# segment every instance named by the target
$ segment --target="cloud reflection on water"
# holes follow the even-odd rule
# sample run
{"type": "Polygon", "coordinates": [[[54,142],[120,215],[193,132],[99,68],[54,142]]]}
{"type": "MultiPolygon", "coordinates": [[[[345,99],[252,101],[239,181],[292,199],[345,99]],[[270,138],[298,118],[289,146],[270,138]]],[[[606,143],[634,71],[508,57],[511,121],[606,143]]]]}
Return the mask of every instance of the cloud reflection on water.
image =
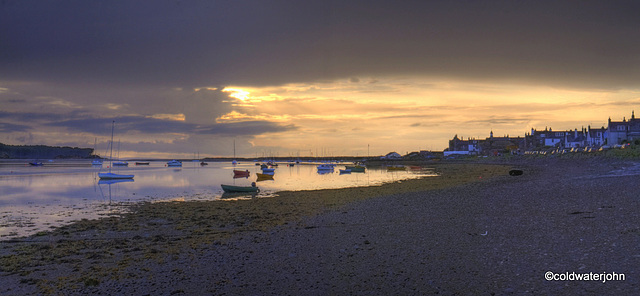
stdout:
{"type": "Polygon", "coordinates": [[[261,189],[260,197],[273,196],[274,192],[285,190],[307,190],[376,185],[424,175],[407,172],[395,172],[391,173],[381,169],[369,169],[365,174],[357,173],[341,175],[337,171],[326,174],[318,174],[315,164],[300,164],[290,167],[282,163],[275,171],[273,178],[265,181],[255,180],[260,168],[252,163],[242,163],[234,167],[227,163],[213,162],[202,168],[198,162],[184,162],[181,169],[165,167],[165,161],[152,161],[149,166],[139,167],[132,165],[128,167],[112,169],[118,173],[135,175],[134,179],[127,182],[106,182],[97,178],[97,172],[106,170],[106,165],[102,167],[92,167],[88,165],[67,165],[74,161],[56,161],[56,165],[33,168],[20,163],[9,164],[2,162],[0,168],[0,239],[36,233],[52,226],[58,226],[80,219],[94,219],[104,215],[118,214],[122,209],[122,205],[144,201],[170,201],[213,200],[220,199],[223,193],[220,184],[247,186],[256,181],[261,189]],[[234,179],[233,169],[250,170],[250,177],[234,179]]]}

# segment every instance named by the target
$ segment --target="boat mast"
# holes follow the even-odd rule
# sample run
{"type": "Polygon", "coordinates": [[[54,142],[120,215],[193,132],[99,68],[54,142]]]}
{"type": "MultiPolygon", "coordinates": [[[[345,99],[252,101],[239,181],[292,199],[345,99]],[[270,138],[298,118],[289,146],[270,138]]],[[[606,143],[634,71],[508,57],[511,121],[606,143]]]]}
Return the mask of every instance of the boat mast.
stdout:
{"type": "Polygon", "coordinates": [[[109,161],[110,159],[109,169],[109,173],[111,173],[112,161],[112,156],[113,144],[113,140],[114,130],[115,120],[113,120],[112,123],[112,132],[111,139],[110,150],[110,154],[109,161]]]}
{"type": "Polygon", "coordinates": [[[234,157],[232,161],[232,164],[235,165],[237,164],[236,155],[236,145],[235,140],[234,138],[233,145],[234,157]]]}

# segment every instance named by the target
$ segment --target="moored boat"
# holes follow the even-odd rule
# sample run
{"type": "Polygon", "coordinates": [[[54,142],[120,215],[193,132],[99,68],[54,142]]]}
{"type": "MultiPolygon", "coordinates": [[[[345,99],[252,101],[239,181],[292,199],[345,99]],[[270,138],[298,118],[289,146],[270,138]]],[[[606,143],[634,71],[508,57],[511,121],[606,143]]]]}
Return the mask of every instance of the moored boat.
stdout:
{"type": "Polygon", "coordinates": [[[181,162],[177,160],[174,160],[167,162],[167,166],[172,167],[182,167],[182,162],[181,162]]]}
{"type": "Polygon", "coordinates": [[[250,176],[250,172],[248,170],[244,171],[238,170],[233,170],[234,176],[235,177],[248,177],[250,176]]]}
{"type": "Polygon", "coordinates": [[[124,163],[124,165],[128,165],[128,163],[126,162],[113,162],[113,137],[114,133],[115,121],[113,121],[112,124],[112,131],[110,147],[110,154],[109,158],[111,165],[109,165],[109,172],[105,173],[99,173],[98,175],[99,179],[104,180],[108,180],[129,179],[133,179],[135,175],[121,174],[116,174],[111,172],[111,170],[113,166],[118,164],[119,163],[124,163]]]}
{"type": "Polygon", "coordinates": [[[257,187],[255,183],[252,183],[252,186],[241,186],[229,185],[221,184],[221,186],[224,192],[259,192],[259,188],[257,187]]]}
{"type": "Polygon", "coordinates": [[[136,165],[150,165],[150,162],[135,162],[136,165]]]}
{"type": "Polygon", "coordinates": [[[317,174],[321,175],[325,175],[334,173],[334,170],[317,170],[317,174]]]}
{"type": "Polygon", "coordinates": [[[404,166],[391,166],[386,168],[388,169],[386,170],[391,171],[405,171],[406,169],[406,167],[404,166]]]}
{"type": "Polygon", "coordinates": [[[270,174],[256,173],[257,179],[257,181],[272,180],[274,179],[274,175],[272,174],[270,174]]]}
{"type": "Polygon", "coordinates": [[[275,169],[273,168],[262,168],[262,172],[265,173],[274,173],[275,171],[275,169]]]}
{"type": "Polygon", "coordinates": [[[321,164],[317,166],[317,168],[319,171],[324,170],[334,170],[334,166],[330,164],[321,164]]]}
{"type": "Polygon", "coordinates": [[[100,179],[105,179],[109,180],[116,179],[133,179],[134,177],[134,175],[115,174],[116,173],[107,172],[109,173],[100,173],[98,174],[100,179]]]}
{"type": "Polygon", "coordinates": [[[352,172],[365,172],[365,167],[363,166],[357,165],[355,166],[345,166],[345,169],[347,169],[351,171],[352,172]]]}
{"type": "MultiPolygon", "coordinates": [[[[94,155],[95,159],[92,160],[92,165],[95,166],[101,166],[103,163],[103,159],[96,155],[94,155]]],[[[97,145],[97,136],[94,140],[94,152],[96,151],[97,145]]]]}

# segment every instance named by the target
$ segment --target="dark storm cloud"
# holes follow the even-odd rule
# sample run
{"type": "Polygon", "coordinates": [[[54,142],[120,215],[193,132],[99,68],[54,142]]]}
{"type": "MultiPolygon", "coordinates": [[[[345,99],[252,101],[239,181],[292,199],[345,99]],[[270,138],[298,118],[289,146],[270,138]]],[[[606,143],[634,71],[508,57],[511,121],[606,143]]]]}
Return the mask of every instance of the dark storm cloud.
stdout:
{"type": "Polygon", "coordinates": [[[246,122],[241,122],[218,124],[202,129],[198,129],[197,134],[212,134],[232,136],[237,135],[254,135],[267,133],[288,131],[298,129],[293,125],[280,125],[272,122],[264,121],[244,121],[246,122]]]}
{"type": "MultiPolygon", "coordinates": [[[[197,125],[185,123],[181,121],[164,120],[137,116],[127,116],[125,117],[112,118],[115,120],[118,133],[125,133],[128,131],[134,131],[153,134],[164,133],[183,133],[192,131],[197,125]]],[[[52,126],[64,127],[72,131],[92,133],[103,131],[110,131],[112,123],[111,119],[99,118],[83,118],[81,119],[75,119],[56,122],[49,124],[52,126]]]]}
{"type": "Polygon", "coordinates": [[[0,120],[7,120],[22,123],[45,123],[58,121],[66,119],[70,116],[77,115],[79,112],[70,112],[66,114],[45,113],[35,112],[12,112],[0,111],[0,120]]]}
{"type": "Polygon", "coordinates": [[[294,125],[286,125],[265,121],[253,121],[209,124],[210,125],[202,125],[181,121],[160,119],[141,116],[126,116],[111,118],[96,117],[85,114],[79,111],[60,114],[29,112],[10,112],[0,111],[0,132],[23,132],[35,129],[34,124],[58,127],[63,127],[70,131],[75,132],[106,134],[110,133],[112,121],[115,120],[118,133],[125,133],[130,130],[146,134],[159,134],[168,133],[214,135],[252,136],[267,133],[279,132],[297,129],[294,125]]]}
{"type": "Polygon", "coordinates": [[[637,16],[640,6],[638,1],[285,1],[165,1],[3,1],[0,7],[0,80],[55,81],[75,81],[182,86],[223,85],[260,85],[354,77],[365,75],[420,74],[443,77],[479,80],[501,79],[522,82],[600,88],[636,87],[640,74],[640,20],[637,16]]]}
{"type": "MultiPolygon", "coordinates": [[[[181,133],[190,134],[248,136],[252,136],[265,133],[278,132],[295,129],[295,127],[290,125],[281,125],[276,123],[263,121],[255,121],[232,123],[219,123],[203,126],[182,121],[166,120],[136,116],[128,116],[124,117],[113,118],[116,122],[115,128],[121,133],[125,133],[129,131],[134,131],[146,134],[181,133]]],[[[110,131],[111,127],[111,119],[99,118],[84,118],[54,122],[48,125],[55,126],[64,127],[72,131],[92,133],[103,131],[110,131]]]]}
{"type": "Polygon", "coordinates": [[[4,133],[19,132],[26,132],[32,129],[30,126],[25,125],[8,123],[4,122],[0,122],[0,132],[4,133]]]}

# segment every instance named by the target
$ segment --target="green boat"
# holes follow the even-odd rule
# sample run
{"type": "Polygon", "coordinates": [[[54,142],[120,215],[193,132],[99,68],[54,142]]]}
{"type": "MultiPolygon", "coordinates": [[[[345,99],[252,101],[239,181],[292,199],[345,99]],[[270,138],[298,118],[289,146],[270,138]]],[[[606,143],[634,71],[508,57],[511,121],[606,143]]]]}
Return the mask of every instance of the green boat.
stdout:
{"type": "Polygon", "coordinates": [[[365,172],[365,167],[363,166],[358,165],[354,166],[345,166],[347,170],[350,170],[352,172],[365,172]]]}
{"type": "Polygon", "coordinates": [[[221,186],[224,191],[229,193],[234,192],[259,192],[259,188],[255,186],[255,183],[253,183],[252,186],[242,186],[226,185],[222,184],[221,186]]]}

